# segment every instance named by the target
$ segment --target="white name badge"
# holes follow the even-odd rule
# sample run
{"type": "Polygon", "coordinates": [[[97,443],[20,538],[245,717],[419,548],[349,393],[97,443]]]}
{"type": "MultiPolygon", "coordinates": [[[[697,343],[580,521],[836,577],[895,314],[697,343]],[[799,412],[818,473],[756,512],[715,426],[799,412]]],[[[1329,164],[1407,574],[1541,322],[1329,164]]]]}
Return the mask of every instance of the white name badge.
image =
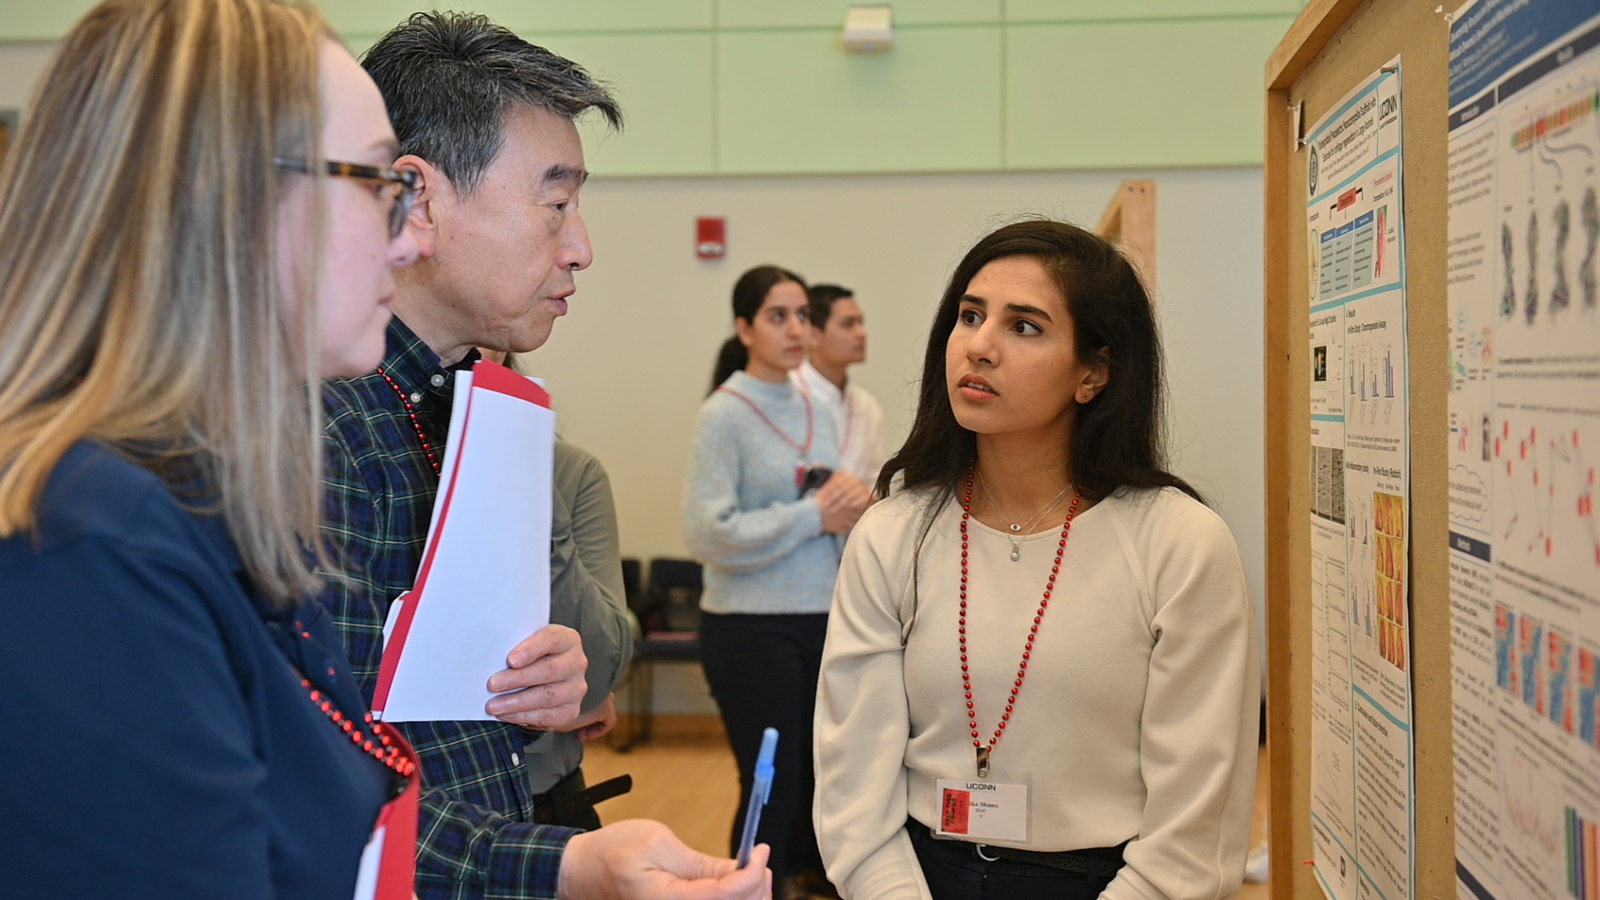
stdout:
{"type": "Polygon", "coordinates": [[[1029,787],[1025,784],[1009,784],[980,781],[938,780],[936,784],[936,807],[939,811],[936,835],[981,841],[1001,841],[1024,843],[1028,841],[1029,787]]]}

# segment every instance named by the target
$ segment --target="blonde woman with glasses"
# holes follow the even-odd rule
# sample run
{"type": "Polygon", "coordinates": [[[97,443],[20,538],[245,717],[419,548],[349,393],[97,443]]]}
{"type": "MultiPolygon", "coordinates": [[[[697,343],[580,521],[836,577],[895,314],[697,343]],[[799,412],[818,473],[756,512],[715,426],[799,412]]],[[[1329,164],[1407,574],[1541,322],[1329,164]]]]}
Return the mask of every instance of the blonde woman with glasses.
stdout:
{"type": "Polygon", "coordinates": [[[109,0],[76,24],[50,62],[0,180],[0,550],[0,733],[0,861],[13,897],[352,897],[367,842],[383,860],[368,873],[383,892],[410,897],[416,780],[410,750],[367,716],[328,620],[314,603],[318,493],[318,411],[305,387],[321,376],[363,372],[381,355],[395,268],[417,256],[403,228],[411,180],[385,167],[396,148],[379,92],[308,6],[259,0],[109,0]]]}
{"type": "MultiPolygon", "coordinates": [[[[371,721],[318,594],[318,569],[338,570],[316,542],[321,504],[318,378],[365,373],[382,357],[396,270],[419,254],[406,225],[416,174],[386,167],[398,150],[379,90],[312,9],[295,0],[106,0],[72,29],[46,69],[21,133],[0,171],[0,675],[0,864],[6,897],[412,898],[418,796],[415,758],[397,734],[371,721]]],[[[631,821],[576,836],[564,829],[546,836],[553,863],[529,875],[545,897],[767,897],[766,847],[744,868],[691,851],[660,823],[631,821]]]]}
{"type": "Polygon", "coordinates": [[[314,597],[319,413],[305,387],[323,375],[364,372],[381,354],[395,269],[417,253],[402,227],[412,188],[408,177],[385,168],[396,147],[379,92],[309,7],[263,0],[110,0],[92,11],[66,36],[47,69],[0,176],[0,562],[0,810],[0,861],[9,897],[351,898],[364,852],[382,816],[387,841],[375,841],[367,895],[410,897],[416,768],[402,742],[368,720],[338,643],[314,597]]]}

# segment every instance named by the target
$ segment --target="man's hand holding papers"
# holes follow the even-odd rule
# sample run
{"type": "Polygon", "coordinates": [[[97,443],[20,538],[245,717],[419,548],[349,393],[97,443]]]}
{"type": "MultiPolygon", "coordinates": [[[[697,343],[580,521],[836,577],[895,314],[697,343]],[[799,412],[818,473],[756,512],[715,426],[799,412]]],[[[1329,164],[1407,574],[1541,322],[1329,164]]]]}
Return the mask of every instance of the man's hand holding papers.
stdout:
{"type": "Polygon", "coordinates": [[[536,729],[550,729],[568,722],[580,715],[580,704],[587,690],[585,675],[588,665],[578,632],[566,626],[551,624],[539,629],[516,646],[507,656],[508,668],[496,673],[488,680],[487,690],[498,695],[486,702],[486,712],[506,722],[536,729]]]}

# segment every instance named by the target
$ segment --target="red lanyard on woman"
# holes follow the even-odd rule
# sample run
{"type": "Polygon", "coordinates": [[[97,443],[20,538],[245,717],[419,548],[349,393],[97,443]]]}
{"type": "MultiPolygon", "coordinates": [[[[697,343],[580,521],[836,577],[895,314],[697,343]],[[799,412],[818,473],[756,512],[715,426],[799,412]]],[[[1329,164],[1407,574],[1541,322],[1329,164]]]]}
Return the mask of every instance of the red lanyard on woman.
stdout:
{"type": "MultiPolygon", "coordinates": [[[[381,847],[381,852],[376,861],[377,875],[371,896],[372,900],[415,900],[415,869],[420,793],[420,779],[414,769],[400,795],[384,804],[380,811],[369,839],[369,854],[374,845],[381,847]]],[[[386,723],[374,723],[373,727],[376,734],[400,746],[402,752],[415,764],[415,754],[396,730],[386,723]]],[[[363,853],[363,863],[367,863],[367,853],[363,853]]]]}
{"type": "Polygon", "coordinates": [[[326,694],[302,676],[301,684],[311,700],[337,728],[350,738],[357,750],[373,757],[391,771],[394,777],[404,780],[404,787],[380,809],[360,861],[356,900],[409,900],[413,899],[420,791],[419,764],[415,752],[393,726],[375,721],[371,713],[365,713],[359,721],[343,714],[326,694]]]}
{"type": "Polygon", "coordinates": [[[976,468],[974,464],[966,483],[960,527],[961,542],[960,595],[958,627],[960,660],[965,703],[976,757],[976,770],[978,778],[986,778],[990,769],[990,757],[1009,722],[1025,678],[1033,647],[1059,573],[1073,520],[1082,499],[1081,493],[1076,491],[1064,522],[1056,553],[1040,604],[1032,620],[1017,673],[996,729],[986,746],[981,742],[968,660],[967,625],[969,577],[969,547],[968,526],[976,468]]]}
{"type": "Polygon", "coordinates": [[[740,399],[774,432],[789,445],[799,452],[803,460],[808,457],[813,442],[814,432],[813,410],[809,397],[803,390],[799,392],[806,409],[806,435],[804,443],[797,442],[768,417],[749,397],[727,386],[719,386],[717,390],[731,395],[740,399]]]}

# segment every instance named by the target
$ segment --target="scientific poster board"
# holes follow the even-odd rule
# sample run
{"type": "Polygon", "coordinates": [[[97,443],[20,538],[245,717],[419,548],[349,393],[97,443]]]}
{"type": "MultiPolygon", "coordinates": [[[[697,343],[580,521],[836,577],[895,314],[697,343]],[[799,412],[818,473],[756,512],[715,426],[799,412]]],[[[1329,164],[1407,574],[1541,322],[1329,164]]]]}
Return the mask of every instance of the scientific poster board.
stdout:
{"type": "Polygon", "coordinates": [[[1412,721],[1407,569],[1409,560],[1409,357],[1406,310],[1402,59],[1396,56],[1359,82],[1306,135],[1307,195],[1305,206],[1311,371],[1309,381],[1312,507],[1308,522],[1312,564],[1312,821],[1314,874],[1328,900],[1348,900],[1373,894],[1392,900],[1410,900],[1412,875],[1412,721]]]}
{"type": "Polygon", "coordinates": [[[1489,900],[1600,899],[1600,613],[1600,524],[1594,509],[1600,453],[1600,221],[1600,12],[1592,0],[1482,0],[1459,7],[1452,21],[1449,124],[1450,362],[1450,571],[1453,608],[1458,896],[1489,900]]]}
{"type": "MultiPolygon", "coordinates": [[[[1435,5],[1399,0],[1311,0],[1268,62],[1266,85],[1265,254],[1266,489],[1267,493],[1268,743],[1271,771],[1271,888],[1275,898],[1313,898],[1324,894],[1311,806],[1315,773],[1313,699],[1318,674],[1314,646],[1319,609],[1310,522],[1320,505],[1312,436],[1315,346],[1333,346],[1313,339],[1313,299],[1313,236],[1307,202],[1323,193],[1310,185],[1310,139],[1315,128],[1398,58],[1403,195],[1389,212],[1405,224],[1398,259],[1385,259],[1404,270],[1404,329],[1388,330],[1389,354],[1369,352],[1377,327],[1361,333],[1368,376],[1356,371],[1356,404],[1376,372],[1380,402],[1392,383],[1391,424],[1403,405],[1409,473],[1383,476],[1404,489],[1367,485],[1368,548],[1382,543],[1390,566],[1351,562],[1346,565],[1346,589],[1357,580],[1387,589],[1382,607],[1373,593],[1373,645],[1362,649],[1366,625],[1360,602],[1345,600],[1354,654],[1366,655],[1377,682],[1410,687],[1409,760],[1410,790],[1398,790],[1400,824],[1409,799],[1411,827],[1389,834],[1389,847],[1410,856],[1395,867],[1412,898],[1455,896],[1447,521],[1446,444],[1446,131],[1449,24],[1435,5]],[[1386,508],[1378,528],[1379,493],[1386,508]]],[[[1345,879],[1354,897],[1399,900],[1384,878],[1363,879],[1346,865],[1345,879]]],[[[1341,360],[1341,394],[1349,399],[1351,360],[1341,360]]],[[[1375,733],[1395,723],[1376,713],[1367,721],[1375,733]]],[[[1382,772],[1386,783],[1405,785],[1406,773],[1382,772]]],[[[1382,402],[1365,412],[1382,416],[1382,402]]],[[[1365,849],[1350,847],[1352,860],[1365,849]]]]}

